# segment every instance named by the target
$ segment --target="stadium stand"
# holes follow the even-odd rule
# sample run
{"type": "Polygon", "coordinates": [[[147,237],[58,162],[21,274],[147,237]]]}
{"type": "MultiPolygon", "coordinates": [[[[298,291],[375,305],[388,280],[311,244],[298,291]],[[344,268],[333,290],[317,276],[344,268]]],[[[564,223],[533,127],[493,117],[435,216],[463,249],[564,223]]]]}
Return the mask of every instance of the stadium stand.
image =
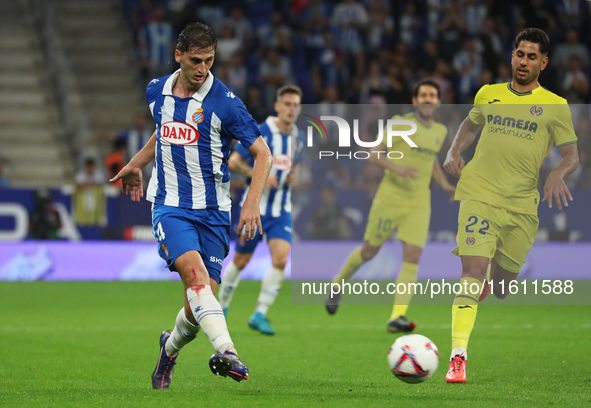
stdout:
{"type": "MultiPolygon", "coordinates": [[[[131,113],[145,109],[145,99],[142,87],[137,80],[136,71],[132,58],[130,42],[119,4],[113,1],[93,0],[78,1],[74,0],[62,0],[55,2],[57,34],[63,42],[65,52],[70,61],[75,84],[83,105],[87,108],[90,131],[106,131],[115,132],[127,127],[131,113]]],[[[111,141],[87,146],[87,152],[103,158],[110,151],[111,141]]]]}
{"type": "Polygon", "coordinates": [[[0,56],[0,90],[0,121],[1,125],[0,130],[0,157],[5,165],[5,175],[13,186],[58,186],[69,182],[72,174],[71,157],[66,147],[60,140],[60,122],[52,87],[48,85],[44,63],[44,55],[29,12],[20,1],[0,2],[0,56]]]}

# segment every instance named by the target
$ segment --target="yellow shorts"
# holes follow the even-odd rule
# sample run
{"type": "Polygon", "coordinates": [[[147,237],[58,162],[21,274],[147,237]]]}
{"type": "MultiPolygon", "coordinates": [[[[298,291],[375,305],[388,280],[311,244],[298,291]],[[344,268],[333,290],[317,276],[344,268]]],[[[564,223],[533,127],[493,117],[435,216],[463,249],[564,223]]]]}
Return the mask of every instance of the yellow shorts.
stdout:
{"type": "Polygon", "coordinates": [[[461,200],[458,218],[458,231],[456,239],[458,246],[452,253],[461,256],[481,256],[493,259],[503,268],[510,272],[519,273],[526,257],[533,244],[539,224],[537,215],[516,213],[478,201],[468,200],[461,200]]]}
{"type": "Polygon", "coordinates": [[[390,238],[394,230],[398,229],[397,238],[406,243],[418,246],[423,248],[427,237],[429,226],[431,209],[429,200],[428,205],[418,206],[397,206],[392,204],[386,200],[377,200],[375,198],[370,210],[364,238],[371,246],[379,247],[390,238]]]}

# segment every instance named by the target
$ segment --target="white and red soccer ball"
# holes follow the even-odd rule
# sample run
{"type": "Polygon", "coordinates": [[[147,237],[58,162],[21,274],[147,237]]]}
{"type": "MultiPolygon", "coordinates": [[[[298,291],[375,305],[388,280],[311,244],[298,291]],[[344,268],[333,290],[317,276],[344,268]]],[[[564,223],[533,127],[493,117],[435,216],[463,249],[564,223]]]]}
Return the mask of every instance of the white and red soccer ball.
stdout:
{"type": "Polygon", "coordinates": [[[436,345],[429,339],[423,335],[415,334],[410,334],[398,338],[392,345],[388,353],[388,363],[394,375],[402,381],[409,383],[419,383],[424,381],[431,377],[437,369],[439,361],[439,354],[436,345]]]}

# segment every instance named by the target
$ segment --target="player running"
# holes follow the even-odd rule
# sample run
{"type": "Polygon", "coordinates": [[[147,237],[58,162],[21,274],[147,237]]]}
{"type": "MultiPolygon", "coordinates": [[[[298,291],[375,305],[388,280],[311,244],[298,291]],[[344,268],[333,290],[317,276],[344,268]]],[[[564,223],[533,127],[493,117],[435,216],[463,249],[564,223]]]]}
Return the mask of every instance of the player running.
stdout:
{"type": "Polygon", "coordinates": [[[246,240],[254,238],[256,228],[262,229],[259,211],[259,202],[271,165],[271,154],[258,129],[256,123],[243,104],[229,89],[211,74],[210,70],[214,61],[217,39],[211,28],[201,23],[191,23],[179,35],[175,53],[180,69],[168,76],[152,80],[146,90],[148,104],[157,125],[155,132],[148,143],[121,171],[111,182],[122,179],[124,193],[130,192],[132,201],[139,201],[142,196],[141,169],[155,159],[146,198],[153,203],[153,232],[159,244],[159,253],[171,270],[179,273],[184,286],[184,306],[178,313],[173,331],[165,330],[159,338],[160,350],[157,364],[152,376],[153,389],[169,388],[178,352],[202,330],[216,350],[208,363],[213,374],[228,376],[237,381],[248,379],[248,369],[240,360],[229,334],[223,312],[214,294],[219,282],[222,263],[229,250],[230,208],[228,160],[232,138],[238,139],[254,158],[253,174],[250,191],[243,205],[238,228],[246,240]]]}
{"type": "MultiPolygon", "coordinates": [[[[455,198],[461,200],[458,218],[457,248],[453,252],[461,257],[462,267],[461,281],[483,289],[489,260],[492,259],[489,280],[493,282],[494,296],[505,298],[510,283],[515,281],[534,240],[538,226],[537,208],[539,203],[538,180],[540,167],[553,145],[557,146],[562,156],[561,162],[549,175],[544,187],[544,200],[552,208],[554,198],[559,209],[573,199],[563,179],[578,167],[577,140],[566,100],[541,87],[538,81],[539,74],[548,65],[549,38],[543,31],[535,28],[527,28],[516,37],[511,59],[513,79],[510,83],[483,86],[476,95],[474,106],[460,127],[448,152],[444,167],[450,174],[460,178],[455,198]],[[466,166],[460,154],[473,143],[477,133],[483,130],[473,158],[466,166]],[[503,280],[506,286],[499,286],[503,280]]],[[[452,308],[452,354],[446,381],[450,383],[466,383],[467,344],[476,318],[478,303],[490,292],[488,287],[480,293],[467,292],[456,295],[452,308]]]]}
{"type": "MultiPolygon", "coordinates": [[[[288,85],[277,90],[277,99],[274,105],[278,117],[269,116],[264,123],[259,126],[260,132],[272,151],[274,164],[261,199],[260,208],[263,231],[268,242],[272,260],[272,265],[263,280],[255,311],[248,321],[249,327],[267,335],[274,335],[275,331],[270,326],[265,316],[278,294],[284,278],[284,271],[288,258],[291,242],[291,185],[294,181],[303,147],[303,136],[295,125],[300,112],[302,93],[300,87],[288,85]]],[[[240,280],[240,273],[250,260],[258,243],[262,238],[262,234],[256,233],[255,238],[249,241],[239,238],[236,247],[236,253],[233,260],[225,270],[220,288],[219,302],[226,314],[233,295],[240,280]]],[[[235,171],[250,178],[242,200],[242,206],[250,188],[250,179],[253,174],[253,157],[243,145],[238,144],[229,159],[230,170],[235,171]]]]}
{"type": "MultiPolygon", "coordinates": [[[[349,279],[364,263],[372,259],[397,228],[397,238],[403,243],[403,263],[395,284],[408,285],[416,281],[419,259],[427,237],[431,212],[430,185],[432,177],[452,198],[456,189],[447,180],[436,157],[447,135],[447,130],[445,126],[432,120],[432,116],[440,103],[440,92],[438,84],[431,80],[422,80],[414,88],[412,101],[416,112],[394,117],[415,121],[418,130],[411,138],[420,148],[412,148],[402,139],[391,147],[388,151],[400,151],[404,155],[402,159],[390,159],[385,155],[372,154],[370,160],[384,168],[385,173],[372,204],[369,215],[363,245],[354,250],[348,257],[339,274],[334,277],[332,283],[339,284],[349,279]]],[[[415,323],[407,320],[405,316],[413,294],[408,292],[404,294],[396,294],[394,301],[394,307],[387,326],[388,332],[410,332],[416,327],[415,323]]],[[[329,293],[324,304],[329,314],[335,314],[340,300],[340,293],[331,298],[329,293]]],[[[378,151],[386,151],[386,146],[381,144],[371,150],[378,151]]]]}

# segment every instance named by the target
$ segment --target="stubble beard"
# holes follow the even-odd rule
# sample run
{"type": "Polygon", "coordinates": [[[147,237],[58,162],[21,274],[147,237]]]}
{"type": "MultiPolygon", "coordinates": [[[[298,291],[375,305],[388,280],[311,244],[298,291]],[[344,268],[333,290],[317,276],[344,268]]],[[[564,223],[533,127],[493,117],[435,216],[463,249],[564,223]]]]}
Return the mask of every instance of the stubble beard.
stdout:
{"type": "Polygon", "coordinates": [[[537,79],[538,75],[534,75],[534,72],[530,71],[528,75],[527,76],[523,78],[519,77],[518,72],[517,74],[518,68],[513,67],[513,74],[512,76],[514,81],[523,86],[529,85],[537,79]]]}

